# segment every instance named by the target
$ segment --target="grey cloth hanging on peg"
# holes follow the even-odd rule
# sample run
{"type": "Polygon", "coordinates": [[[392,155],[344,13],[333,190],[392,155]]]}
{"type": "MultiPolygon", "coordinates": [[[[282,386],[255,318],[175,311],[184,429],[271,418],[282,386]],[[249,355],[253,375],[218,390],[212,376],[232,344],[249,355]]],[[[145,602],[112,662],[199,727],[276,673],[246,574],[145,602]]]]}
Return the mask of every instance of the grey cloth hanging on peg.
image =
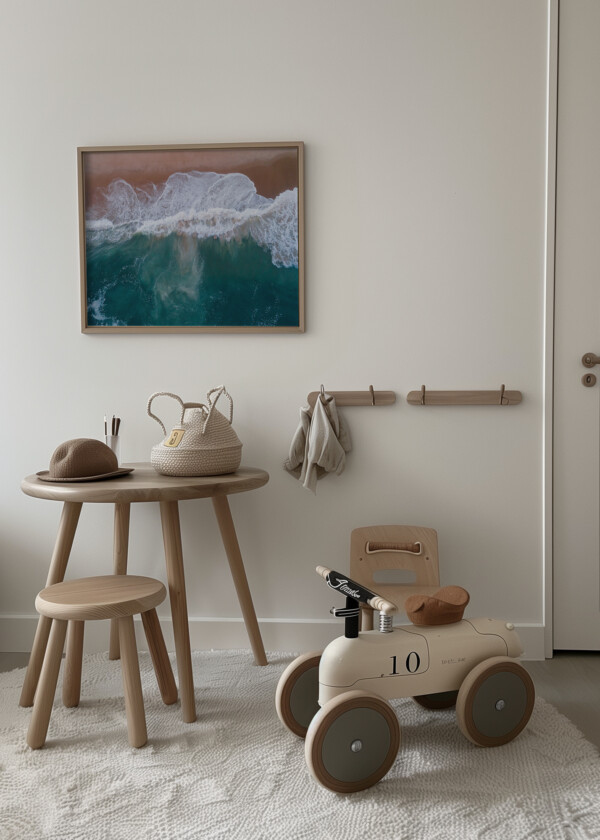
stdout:
{"type": "Polygon", "coordinates": [[[342,416],[338,412],[334,397],[322,390],[312,413],[308,405],[300,409],[300,422],[291,444],[288,458],[284,464],[284,469],[300,481],[304,487],[316,493],[317,481],[329,473],[341,474],[345,467],[346,455],[351,449],[350,434],[342,416]]]}

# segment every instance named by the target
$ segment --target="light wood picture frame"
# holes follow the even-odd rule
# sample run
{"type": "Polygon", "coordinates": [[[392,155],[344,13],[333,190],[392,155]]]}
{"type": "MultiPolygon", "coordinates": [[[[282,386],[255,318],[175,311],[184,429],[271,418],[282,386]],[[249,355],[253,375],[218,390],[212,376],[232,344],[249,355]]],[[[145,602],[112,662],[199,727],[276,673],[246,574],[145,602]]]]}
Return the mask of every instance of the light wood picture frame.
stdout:
{"type": "Polygon", "coordinates": [[[81,283],[81,328],[83,333],[304,332],[304,148],[302,142],[249,143],[154,146],[78,147],[78,171],[81,283]]]}

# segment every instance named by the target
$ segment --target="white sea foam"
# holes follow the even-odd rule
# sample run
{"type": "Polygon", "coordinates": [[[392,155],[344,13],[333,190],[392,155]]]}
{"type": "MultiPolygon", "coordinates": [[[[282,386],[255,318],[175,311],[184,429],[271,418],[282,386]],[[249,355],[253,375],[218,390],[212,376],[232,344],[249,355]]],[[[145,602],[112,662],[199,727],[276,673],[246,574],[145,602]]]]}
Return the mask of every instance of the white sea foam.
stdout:
{"type": "Polygon", "coordinates": [[[88,309],[90,313],[96,321],[102,321],[105,317],[104,309],[105,301],[105,291],[100,291],[96,298],[88,304],[88,309]]]}
{"type": "Polygon", "coordinates": [[[115,318],[109,317],[105,314],[106,290],[115,284],[112,284],[99,292],[96,297],[92,301],[88,303],[88,313],[92,316],[94,325],[113,326],[126,326],[125,322],[119,320],[115,318]]]}
{"type": "Polygon", "coordinates": [[[202,239],[215,238],[240,241],[248,235],[270,251],[273,263],[277,267],[298,266],[298,202],[297,189],[284,191],[274,199],[263,197],[257,193],[254,183],[242,173],[223,174],[194,172],[174,173],[162,184],[136,188],[123,179],[113,180],[104,193],[102,206],[86,218],[88,241],[93,244],[122,242],[137,234],[155,237],[165,237],[173,233],[202,239]]]}

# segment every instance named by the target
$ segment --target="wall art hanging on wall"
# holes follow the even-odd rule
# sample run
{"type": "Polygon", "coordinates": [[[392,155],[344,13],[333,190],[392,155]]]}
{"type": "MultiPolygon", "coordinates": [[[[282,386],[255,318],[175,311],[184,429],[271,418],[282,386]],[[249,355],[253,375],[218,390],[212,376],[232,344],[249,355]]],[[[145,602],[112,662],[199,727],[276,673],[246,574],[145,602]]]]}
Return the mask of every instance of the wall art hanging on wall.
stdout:
{"type": "Polygon", "coordinates": [[[82,331],[87,333],[146,332],[304,332],[303,143],[279,143],[78,148],[82,331]]]}

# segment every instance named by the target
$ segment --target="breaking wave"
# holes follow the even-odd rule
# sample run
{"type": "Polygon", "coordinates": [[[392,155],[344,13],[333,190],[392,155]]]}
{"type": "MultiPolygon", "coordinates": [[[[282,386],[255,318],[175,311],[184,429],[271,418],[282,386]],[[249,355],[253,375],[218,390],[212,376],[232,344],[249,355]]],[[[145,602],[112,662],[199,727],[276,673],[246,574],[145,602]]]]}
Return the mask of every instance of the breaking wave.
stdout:
{"type": "Polygon", "coordinates": [[[298,189],[286,190],[273,199],[259,195],[252,180],[240,173],[226,174],[193,171],[185,173],[174,173],[162,184],[136,188],[123,179],[114,180],[102,194],[102,200],[86,215],[87,243],[94,246],[124,242],[139,234],[149,237],[163,238],[174,234],[202,239],[241,240],[250,236],[259,246],[269,250],[274,267],[298,267],[298,189]]]}

